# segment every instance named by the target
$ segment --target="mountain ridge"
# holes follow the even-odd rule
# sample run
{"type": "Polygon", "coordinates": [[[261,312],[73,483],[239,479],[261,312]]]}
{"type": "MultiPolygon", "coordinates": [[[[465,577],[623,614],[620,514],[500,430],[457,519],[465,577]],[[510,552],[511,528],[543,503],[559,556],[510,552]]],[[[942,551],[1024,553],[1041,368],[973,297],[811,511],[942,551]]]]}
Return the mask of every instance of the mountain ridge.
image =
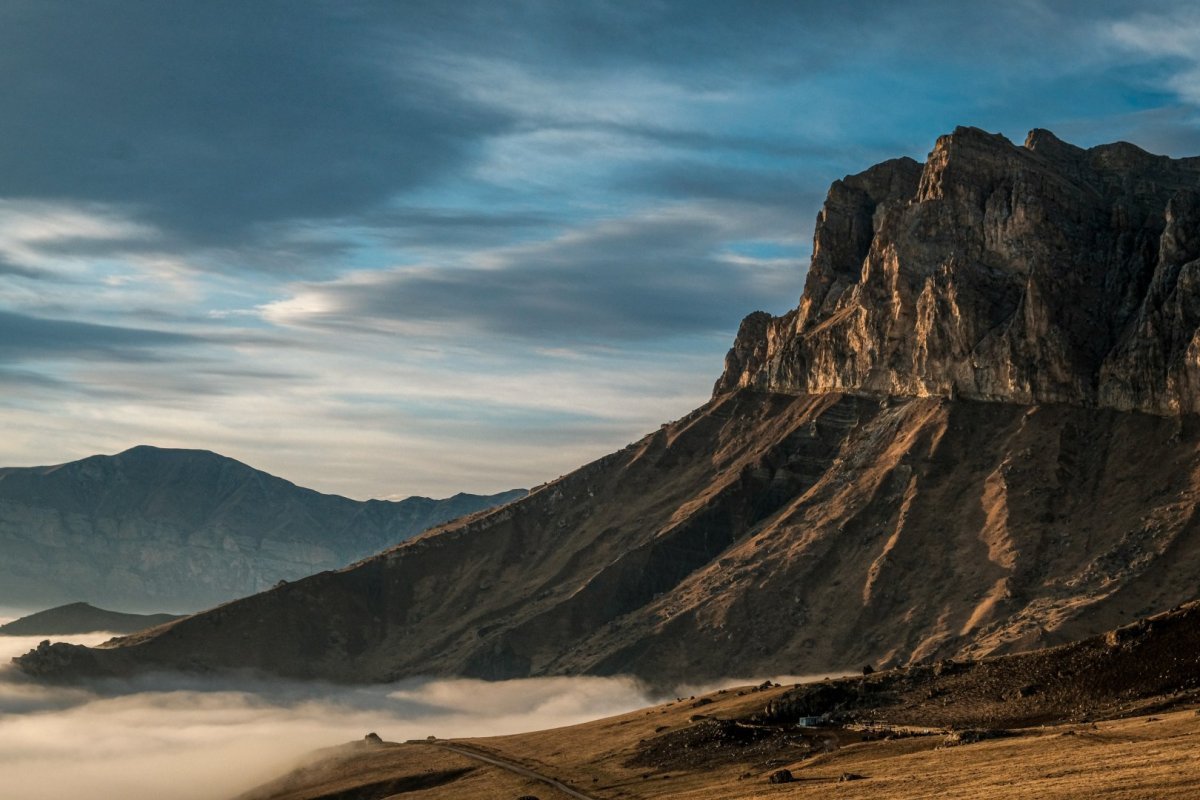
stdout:
{"type": "Polygon", "coordinates": [[[99,455],[55,466],[0,468],[0,601],[21,604],[74,600],[83,593],[97,602],[143,608],[157,605],[185,611],[205,607],[318,571],[343,566],[431,526],[523,495],[523,489],[491,496],[459,495],[443,500],[416,497],[401,501],[358,501],[302,487],[212,451],[159,448],[142,445],[111,456],[99,455]]]}
{"type": "Polygon", "coordinates": [[[1200,236],[1200,158],[1157,157],[1123,141],[1083,150],[1037,128],[1020,147],[998,134],[962,127],[939,139],[924,166],[908,158],[888,161],[834,183],[816,224],[812,262],[799,307],[778,318],[754,314],[744,321],[715,392],[745,387],[793,393],[852,391],[915,397],[937,396],[1029,404],[1052,402],[1172,415],[1200,412],[1200,236]]]}
{"type": "Polygon", "coordinates": [[[179,615],[165,614],[132,614],[112,611],[95,607],[85,602],[75,602],[24,616],[0,626],[0,635],[19,636],[52,636],[102,632],[129,634],[179,619],[179,615]]]}
{"type": "Polygon", "coordinates": [[[1189,383],[1200,315],[1191,317],[1193,259],[1183,214],[1200,185],[1200,159],[1168,160],[1120,143],[1083,151],[1036,130],[1023,148],[973,128],[940,139],[925,164],[899,158],[834,183],[816,226],[813,262],[799,306],[780,318],[754,313],[743,322],[711,399],[699,410],[500,509],[436,529],[345,569],[314,576],[95,650],[53,647],[20,663],[39,675],[118,674],[147,669],[256,669],[292,677],[371,682],[422,674],[505,678],[529,675],[629,673],[666,684],[749,674],[811,673],[1013,652],[1075,640],[1192,599],[1200,562],[1200,433],[1189,383]],[[1146,341],[1161,354],[1118,371],[1116,354],[1135,350],[1146,341]]]}

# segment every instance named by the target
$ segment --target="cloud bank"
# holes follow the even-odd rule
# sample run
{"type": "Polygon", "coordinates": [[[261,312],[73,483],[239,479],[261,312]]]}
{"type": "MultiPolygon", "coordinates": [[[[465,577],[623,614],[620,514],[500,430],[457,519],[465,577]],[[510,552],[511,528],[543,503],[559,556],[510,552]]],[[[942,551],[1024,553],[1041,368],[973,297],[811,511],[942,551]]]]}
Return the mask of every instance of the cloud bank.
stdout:
{"type": "MultiPolygon", "coordinates": [[[[373,730],[391,742],[410,738],[493,735],[566,725],[634,709],[650,701],[634,681],[618,678],[559,678],[491,683],[463,680],[408,681],[389,686],[354,688],[249,680],[220,682],[161,677],[81,688],[47,687],[23,681],[7,667],[0,669],[0,763],[5,795],[26,800],[57,800],[73,796],[120,797],[135,800],[208,800],[231,797],[294,768],[310,751],[356,740],[373,730]]],[[[36,638],[1,637],[0,652],[3,661],[36,645],[36,638]]],[[[102,635],[86,639],[91,644],[109,637],[102,635]]]]}
{"type": "MultiPolygon", "coordinates": [[[[231,797],[277,777],[303,763],[312,751],[358,740],[372,730],[390,742],[436,735],[441,738],[499,735],[571,725],[640,708],[662,701],[633,679],[620,677],[565,677],[489,682],[466,679],[414,679],[383,686],[350,687],[246,677],[221,679],[159,675],[73,687],[46,686],[26,680],[7,665],[11,657],[35,647],[40,637],[0,637],[0,760],[5,795],[26,800],[57,800],[74,796],[119,797],[134,800],[212,800],[231,797]]],[[[763,679],[751,677],[677,688],[676,694],[698,694],[726,686],[756,684],[763,679]]],[[[108,634],[70,637],[78,643],[97,644],[110,638],[108,634]]],[[[780,675],[773,680],[790,684],[803,678],[780,675]]]]}

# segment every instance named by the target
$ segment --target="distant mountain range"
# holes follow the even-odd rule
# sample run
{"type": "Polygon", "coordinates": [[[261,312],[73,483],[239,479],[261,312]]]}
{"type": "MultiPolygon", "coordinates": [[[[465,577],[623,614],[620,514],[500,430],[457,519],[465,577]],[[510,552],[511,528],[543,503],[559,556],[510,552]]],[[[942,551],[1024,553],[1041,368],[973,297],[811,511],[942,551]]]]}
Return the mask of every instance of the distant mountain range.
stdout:
{"type": "Polygon", "coordinates": [[[142,610],[197,610],[320,571],[342,567],[402,541],[434,525],[520,498],[524,489],[488,496],[461,494],[440,501],[417,496],[397,502],[374,500],[364,502],[312,491],[212,452],[139,446],[114,456],[95,456],[58,466],[0,469],[0,604],[29,607],[79,600],[142,610]]]}
{"type": "Polygon", "coordinates": [[[0,626],[0,635],[15,636],[54,636],[101,632],[124,634],[132,633],[166,623],[179,618],[176,614],[130,614],[98,608],[83,602],[77,602],[30,614],[0,626]]]}

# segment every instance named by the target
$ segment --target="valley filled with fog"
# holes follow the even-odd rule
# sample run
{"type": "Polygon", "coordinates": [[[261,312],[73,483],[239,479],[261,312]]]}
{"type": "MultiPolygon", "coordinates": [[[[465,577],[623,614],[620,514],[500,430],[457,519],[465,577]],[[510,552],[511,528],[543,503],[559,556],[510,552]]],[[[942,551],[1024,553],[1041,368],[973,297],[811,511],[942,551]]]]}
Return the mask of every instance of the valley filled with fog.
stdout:
{"type": "MultiPolygon", "coordinates": [[[[228,798],[287,771],[313,750],[355,740],[374,730],[387,740],[501,734],[565,725],[636,708],[652,700],[633,680],[621,678],[549,678],[487,683],[471,680],[409,680],[386,686],[354,687],[247,679],[218,681],[176,676],[145,677],[129,681],[99,682],[82,687],[56,687],[30,682],[9,666],[10,659],[36,646],[42,637],[0,637],[0,772],[4,777],[4,795],[29,800],[57,800],[74,796],[193,800],[228,798]]],[[[110,638],[106,633],[64,638],[83,644],[96,644],[110,638]]]]}
{"type": "MultiPolygon", "coordinates": [[[[633,710],[663,699],[630,677],[559,677],[489,682],[467,679],[410,679],[392,684],[359,687],[258,678],[211,678],[181,675],[142,676],[134,679],[97,681],[77,686],[55,686],[29,680],[11,666],[10,659],[36,647],[44,637],[0,636],[0,775],[4,775],[4,796],[33,800],[59,800],[73,796],[120,797],[129,800],[218,800],[236,795],[300,765],[315,750],[358,740],[371,731],[392,742],[435,735],[440,738],[497,735],[559,727],[633,710]]],[[[756,682],[748,678],[676,688],[671,695],[700,693],[719,686],[756,682]]],[[[52,638],[90,646],[107,641],[112,635],[101,633],[52,638]]],[[[21,615],[19,610],[0,610],[0,625],[21,615]]],[[[781,675],[777,681],[794,682],[801,678],[781,675]]]]}

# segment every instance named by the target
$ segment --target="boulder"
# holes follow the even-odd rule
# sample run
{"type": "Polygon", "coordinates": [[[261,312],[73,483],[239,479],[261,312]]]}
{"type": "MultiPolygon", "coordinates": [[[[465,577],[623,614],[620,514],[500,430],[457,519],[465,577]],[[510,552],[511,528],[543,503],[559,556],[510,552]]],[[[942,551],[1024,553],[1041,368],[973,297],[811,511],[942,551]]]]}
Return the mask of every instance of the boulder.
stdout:
{"type": "Polygon", "coordinates": [[[771,773],[768,777],[768,782],[772,784],[781,784],[794,782],[795,779],[792,772],[787,769],[780,769],[771,773]]]}

